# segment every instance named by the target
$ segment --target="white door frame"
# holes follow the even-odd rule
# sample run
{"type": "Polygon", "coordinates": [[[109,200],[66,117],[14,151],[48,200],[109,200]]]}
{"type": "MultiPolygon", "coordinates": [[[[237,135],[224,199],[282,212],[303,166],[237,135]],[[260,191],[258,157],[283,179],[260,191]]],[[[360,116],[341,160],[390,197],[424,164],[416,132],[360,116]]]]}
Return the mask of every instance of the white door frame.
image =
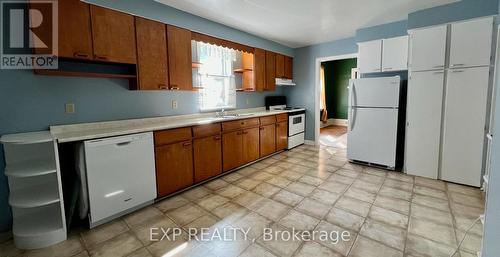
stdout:
{"type": "Polygon", "coordinates": [[[314,109],[315,117],[315,145],[319,145],[320,127],[320,96],[321,92],[320,85],[320,71],[321,63],[323,62],[339,60],[347,59],[358,58],[358,53],[351,53],[353,54],[348,54],[317,58],[315,64],[315,92],[314,90],[315,98],[315,105],[314,109]]]}

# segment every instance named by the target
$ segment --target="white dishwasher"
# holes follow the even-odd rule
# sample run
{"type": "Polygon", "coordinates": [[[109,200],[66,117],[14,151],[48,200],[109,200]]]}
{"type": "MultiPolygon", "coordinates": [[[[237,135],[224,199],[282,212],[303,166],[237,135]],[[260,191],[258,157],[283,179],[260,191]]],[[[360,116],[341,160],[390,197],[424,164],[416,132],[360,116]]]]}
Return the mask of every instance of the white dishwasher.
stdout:
{"type": "Polygon", "coordinates": [[[156,197],[156,182],[153,133],[143,133],[124,136],[85,141],[80,149],[80,158],[84,157],[84,161],[80,160],[79,172],[82,180],[82,196],[88,195],[88,199],[84,199],[84,205],[89,218],[91,228],[149,204],[153,202],[156,197]]]}

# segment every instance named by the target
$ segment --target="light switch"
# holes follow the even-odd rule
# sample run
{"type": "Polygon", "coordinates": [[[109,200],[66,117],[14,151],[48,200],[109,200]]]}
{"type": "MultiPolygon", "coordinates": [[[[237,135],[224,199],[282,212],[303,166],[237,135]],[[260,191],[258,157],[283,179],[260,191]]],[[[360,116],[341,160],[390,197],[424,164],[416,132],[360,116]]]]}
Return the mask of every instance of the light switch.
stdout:
{"type": "Polygon", "coordinates": [[[65,113],[70,114],[75,113],[75,104],[73,103],[66,103],[65,106],[65,113]]]}
{"type": "Polygon", "coordinates": [[[178,108],[178,104],[177,100],[172,100],[172,109],[177,109],[178,108]]]}

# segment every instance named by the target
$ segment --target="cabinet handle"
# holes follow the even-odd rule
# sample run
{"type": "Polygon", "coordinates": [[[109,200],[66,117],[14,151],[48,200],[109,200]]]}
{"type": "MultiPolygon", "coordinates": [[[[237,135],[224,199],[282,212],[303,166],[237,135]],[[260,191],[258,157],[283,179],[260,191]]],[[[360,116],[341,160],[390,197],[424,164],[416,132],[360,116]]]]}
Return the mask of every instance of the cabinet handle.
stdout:
{"type": "Polygon", "coordinates": [[[241,125],[245,125],[245,122],[240,122],[241,125]]]}
{"type": "Polygon", "coordinates": [[[183,143],[183,145],[184,147],[191,146],[191,142],[187,142],[183,143]]]}
{"type": "Polygon", "coordinates": [[[95,57],[94,55],[95,59],[102,60],[107,60],[109,59],[105,56],[101,56],[95,55],[95,57]]]}
{"type": "Polygon", "coordinates": [[[173,84],[170,86],[170,90],[179,90],[180,89],[177,85],[173,84]]]}
{"type": "Polygon", "coordinates": [[[81,52],[75,52],[74,55],[74,57],[81,58],[87,58],[85,59],[89,58],[89,55],[85,53],[81,52]]]}
{"type": "Polygon", "coordinates": [[[162,90],[166,90],[169,88],[164,84],[160,84],[159,83],[158,88],[162,90]]]}

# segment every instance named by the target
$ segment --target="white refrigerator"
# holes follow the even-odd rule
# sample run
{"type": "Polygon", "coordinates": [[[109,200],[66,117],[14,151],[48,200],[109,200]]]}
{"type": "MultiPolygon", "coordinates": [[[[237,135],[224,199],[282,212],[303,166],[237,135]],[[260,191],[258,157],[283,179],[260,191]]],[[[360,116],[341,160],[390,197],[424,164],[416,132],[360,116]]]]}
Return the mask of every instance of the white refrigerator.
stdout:
{"type": "Polygon", "coordinates": [[[401,80],[399,76],[392,77],[368,78],[350,80],[349,89],[348,119],[347,158],[352,161],[361,162],[366,164],[382,166],[389,169],[396,169],[396,157],[398,145],[398,128],[401,80]]]}

